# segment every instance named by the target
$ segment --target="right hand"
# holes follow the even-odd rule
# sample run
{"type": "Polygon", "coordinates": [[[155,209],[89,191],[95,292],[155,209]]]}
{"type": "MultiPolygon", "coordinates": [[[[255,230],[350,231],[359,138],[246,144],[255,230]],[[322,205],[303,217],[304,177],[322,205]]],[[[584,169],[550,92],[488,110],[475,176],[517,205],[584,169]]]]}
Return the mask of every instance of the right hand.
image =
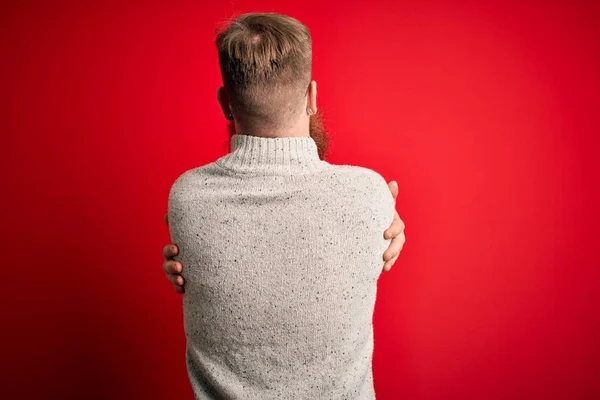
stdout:
{"type": "MultiPolygon", "coordinates": [[[[180,262],[173,259],[178,253],[178,247],[174,244],[167,244],[163,249],[163,254],[164,260],[163,265],[163,269],[167,278],[175,288],[177,293],[184,293],[184,278],[180,274],[182,271],[183,266],[180,262]]],[[[168,214],[165,214],[165,222],[168,227],[168,214]]]]}

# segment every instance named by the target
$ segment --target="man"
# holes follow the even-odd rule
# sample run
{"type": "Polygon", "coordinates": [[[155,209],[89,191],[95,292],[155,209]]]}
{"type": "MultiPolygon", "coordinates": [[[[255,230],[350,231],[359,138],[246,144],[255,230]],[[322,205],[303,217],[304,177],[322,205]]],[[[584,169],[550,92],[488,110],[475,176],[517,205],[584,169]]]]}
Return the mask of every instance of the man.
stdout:
{"type": "Polygon", "coordinates": [[[185,275],[186,290],[183,299],[187,370],[196,398],[259,399],[375,399],[371,363],[373,344],[372,317],[381,258],[384,249],[384,272],[390,269],[404,243],[403,224],[395,209],[396,183],[386,184],[380,174],[363,167],[331,164],[322,159],[328,145],[316,103],[316,82],[311,79],[312,45],[308,28],[293,18],[273,13],[252,13],[239,16],[218,33],[216,41],[224,86],[219,88],[216,97],[229,124],[231,152],[212,163],[186,171],[174,182],[169,194],[167,221],[174,244],[165,247],[165,271],[179,288],[185,275]]]}

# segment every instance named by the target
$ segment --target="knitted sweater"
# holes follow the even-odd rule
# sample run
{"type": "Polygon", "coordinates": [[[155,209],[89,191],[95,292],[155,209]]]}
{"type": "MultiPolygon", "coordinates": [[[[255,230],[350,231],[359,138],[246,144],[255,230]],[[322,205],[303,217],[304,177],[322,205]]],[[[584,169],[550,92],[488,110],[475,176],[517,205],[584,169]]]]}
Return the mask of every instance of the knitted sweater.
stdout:
{"type": "Polygon", "coordinates": [[[169,192],[168,214],[171,239],[180,249],[175,259],[182,262],[185,285],[183,304],[187,372],[196,399],[328,399],[375,399],[372,371],[373,337],[372,321],[378,280],[383,267],[383,254],[391,240],[382,236],[394,218],[394,202],[384,178],[372,169],[356,166],[331,164],[319,158],[315,141],[310,136],[269,138],[237,134],[231,137],[231,152],[209,164],[186,171],[175,180],[169,192]]]}

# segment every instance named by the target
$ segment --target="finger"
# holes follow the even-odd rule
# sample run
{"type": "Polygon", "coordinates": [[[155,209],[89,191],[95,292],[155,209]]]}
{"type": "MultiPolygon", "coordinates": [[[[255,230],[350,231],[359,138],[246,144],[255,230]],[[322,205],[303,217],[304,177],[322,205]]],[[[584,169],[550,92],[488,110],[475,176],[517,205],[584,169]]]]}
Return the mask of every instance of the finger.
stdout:
{"type": "Polygon", "coordinates": [[[174,285],[182,287],[184,283],[184,278],[180,275],[172,275],[174,276],[173,283],[174,285]]]}
{"type": "Polygon", "coordinates": [[[396,181],[390,181],[388,184],[388,188],[389,188],[394,199],[395,200],[396,200],[398,193],[398,185],[396,181]]]}
{"type": "Polygon", "coordinates": [[[397,211],[395,211],[394,219],[391,225],[384,232],[384,237],[385,239],[389,239],[394,237],[397,236],[404,231],[405,227],[405,223],[401,220],[397,211]]]}
{"type": "Polygon", "coordinates": [[[167,244],[163,249],[163,255],[165,259],[170,259],[178,254],[178,247],[174,244],[167,244]]]}
{"type": "Polygon", "coordinates": [[[169,226],[168,217],[168,213],[165,213],[164,218],[166,225],[169,226]]]}
{"type": "Polygon", "coordinates": [[[398,254],[390,260],[385,263],[383,268],[383,272],[389,272],[398,258],[399,254],[398,254]]]}
{"type": "Polygon", "coordinates": [[[168,280],[176,287],[179,286],[183,286],[184,282],[184,278],[181,275],[177,274],[169,274],[167,273],[166,275],[168,280]]]}
{"type": "Polygon", "coordinates": [[[171,275],[174,274],[178,274],[182,272],[182,266],[180,262],[172,260],[167,260],[163,262],[163,269],[166,273],[171,275]]]}
{"type": "Polygon", "coordinates": [[[405,240],[404,233],[393,238],[390,244],[384,253],[383,258],[386,262],[387,261],[396,256],[400,253],[403,247],[405,240]]]}

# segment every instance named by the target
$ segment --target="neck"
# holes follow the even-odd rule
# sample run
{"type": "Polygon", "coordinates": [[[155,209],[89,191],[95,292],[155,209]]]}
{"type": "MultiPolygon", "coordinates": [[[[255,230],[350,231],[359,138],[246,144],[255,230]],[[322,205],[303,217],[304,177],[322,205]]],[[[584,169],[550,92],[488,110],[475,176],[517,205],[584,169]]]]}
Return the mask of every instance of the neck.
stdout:
{"type": "Polygon", "coordinates": [[[230,140],[231,152],[216,161],[219,166],[240,174],[261,175],[300,175],[314,172],[325,168],[330,165],[319,158],[317,146],[314,140],[309,136],[265,137],[245,134],[234,134],[230,140]]]}
{"type": "Polygon", "coordinates": [[[282,129],[265,126],[256,126],[252,124],[244,124],[242,121],[234,120],[234,132],[231,136],[236,133],[244,134],[253,136],[269,138],[290,137],[310,137],[310,120],[308,115],[299,119],[296,123],[289,127],[282,129]]]}
{"type": "MultiPolygon", "coordinates": [[[[317,146],[319,157],[322,161],[325,159],[329,151],[329,136],[327,131],[324,126],[323,114],[320,108],[317,113],[309,116],[308,129],[308,136],[314,140],[317,146]]],[[[233,121],[228,121],[227,130],[230,138],[238,132],[241,134],[242,132],[249,135],[263,137],[306,137],[307,135],[305,130],[292,130],[284,132],[278,132],[268,131],[264,129],[256,129],[248,128],[248,130],[242,130],[243,126],[237,120],[233,121]],[[274,134],[277,136],[272,136],[274,134]]]]}

